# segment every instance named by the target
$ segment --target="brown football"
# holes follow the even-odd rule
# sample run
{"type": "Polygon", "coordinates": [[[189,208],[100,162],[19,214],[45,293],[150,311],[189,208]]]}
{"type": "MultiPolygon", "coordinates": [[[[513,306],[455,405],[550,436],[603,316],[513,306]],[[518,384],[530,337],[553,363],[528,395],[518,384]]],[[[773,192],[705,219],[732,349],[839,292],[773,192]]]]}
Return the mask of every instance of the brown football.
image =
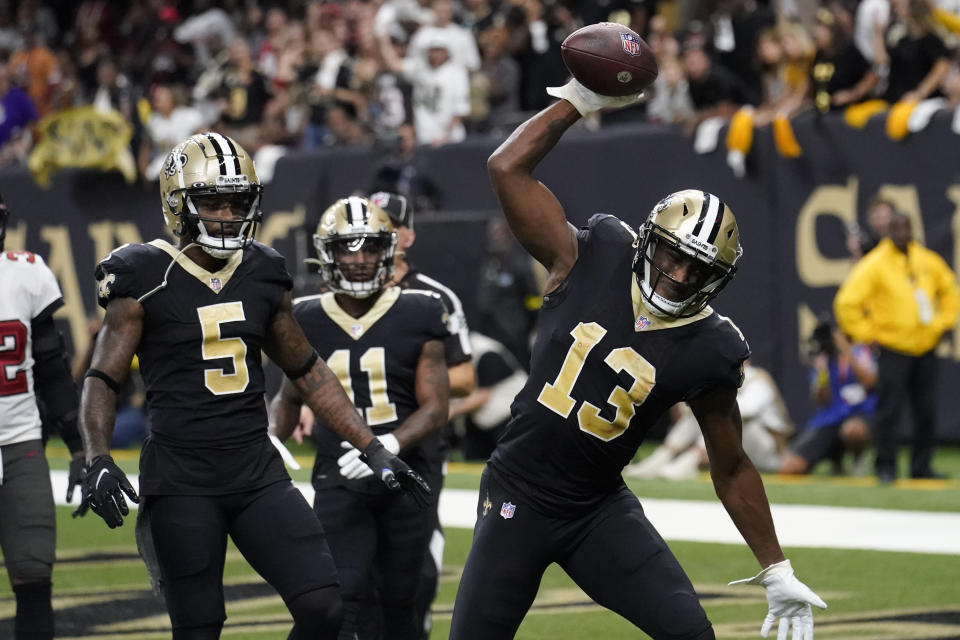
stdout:
{"type": "Polygon", "coordinates": [[[643,90],[654,82],[658,74],[658,66],[653,53],[647,43],[635,32],[621,24],[605,22],[582,27],[567,37],[561,45],[561,56],[569,71],[579,82],[596,93],[607,96],[623,96],[633,94],[643,90]]]}

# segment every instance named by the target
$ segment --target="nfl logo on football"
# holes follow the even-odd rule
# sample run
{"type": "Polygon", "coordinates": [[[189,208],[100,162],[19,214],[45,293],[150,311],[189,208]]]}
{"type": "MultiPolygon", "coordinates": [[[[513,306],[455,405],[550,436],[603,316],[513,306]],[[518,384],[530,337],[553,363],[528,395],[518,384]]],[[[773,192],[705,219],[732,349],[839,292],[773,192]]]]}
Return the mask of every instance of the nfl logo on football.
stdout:
{"type": "Polygon", "coordinates": [[[516,506],[510,502],[503,503],[501,508],[500,515],[505,519],[512,519],[515,513],[516,506]]]}
{"type": "Polygon", "coordinates": [[[211,289],[215,292],[219,292],[222,288],[222,283],[220,279],[216,277],[210,278],[210,285],[211,289]]]}
{"type": "Polygon", "coordinates": [[[630,33],[625,33],[621,32],[620,34],[622,46],[625,52],[630,55],[635,56],[640,54],[640,45],[637,36],[630,33]]]}

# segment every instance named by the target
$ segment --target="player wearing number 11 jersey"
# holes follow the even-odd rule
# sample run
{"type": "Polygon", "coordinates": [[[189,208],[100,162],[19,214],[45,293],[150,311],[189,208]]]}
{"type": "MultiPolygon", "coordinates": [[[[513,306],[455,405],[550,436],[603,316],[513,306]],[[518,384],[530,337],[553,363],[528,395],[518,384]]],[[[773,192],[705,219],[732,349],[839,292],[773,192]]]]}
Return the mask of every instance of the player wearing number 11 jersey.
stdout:
{"type": "Polygon", "coordinates": [[[733,276],[741,253],[738,228],[732,211],[714,195],[698,190],[677,191],[658,203],[637,233],[613,216],[595,214],[584,229],[573,228],[553,194],[530,173],[580,115],[616,103],[578,86],[576,92],[526,121],[493,155],[488,164],[494,188],[514,234],[549,273],[528,382],[512,404],[510,421],[482,477],[473,545],[458,589],[451,629],[451,640],[513,638],[538,589],[542,575],[550,563],[558,563],[592,599],[626,618],[656,640],[709,640],[716,637],[688,578],[622,479],[621,472],[654,422],[674,403],[688,401],[704,433],[716,492],[764,569],[752,582],[768,587],[769,612],[762,634],[782,615],[781,640],[792,622],[799,638],[812,638],[811,603],[826,606],[816,595],[796,579],[779,546],[760,478],[741,447],[741,421],[735,398],[749,349],[737,327],[707,306],[733,276]],[[575,97],[590,93],[588,104],[575,97]]]}
{"type": "MultiPolygon", "coordinates": [[[[442,483],[441,462],[424,449],[424,441],[447,423],[448,377],[443,342],[449,335],[444,305],[437,293],[387,286],[392,279],[397,235],[386,212],[366,198],[352,197],[339,200],[322,214],[314,238],[320,270],[331,292],[295,300],[294,314],[310,342],[332,370],[385,447],[399,456],[436,488],[442,483]]],[[[339,635],[342,640],[416,640],[422,633],[422,620],[414,603],[433,528],[433,510],[385,492],[366,466],[357,462],[358,451],[319,421],[313,432],[318,447],[312,482],[316,490],[314,508],[324,526],[339,576],[344,603],[344,622],[339,635]]],[[[271,406],[274,427],[281,440],[289,436],[298,422],[301,400],[292,385],[286,382],[271,406]]]]}
{"type": "Polygon", "coordinates": [[[427,496],[429,489],[418,475],[379,442],[357,414],[335,376],[308,343],[292,314],[292,281],[279,254],[251,239],[260,217],[261,188],[250,156],[231,139],[211,132],[193,136],[170,152],[160,183],[163,209],[169,230],[180,238],[177,248],[162,240],[119,248],[97,265],[98,299],[107,311],[83,390],[80,425],[88,460],[83,499],[112,527],[121,525],[128,510],[126,499],[140,500],[109,454],[116,393],[135,352],[145,381],[151,432],[140,454],[140,487],[143,497],[137,523],[138,547],[165,596],[175,640],[219,638],[224,618],[223,572],[228,534],[251,565],[280,593],[295,622],[288,638],[336,638],[343,612],[338,579],[320,522],[290,479],[268,437],[261,350],[282,368],[307,403],[338,435],[364,453],[362,459],[390,490],[404,489],[427,496]]]}

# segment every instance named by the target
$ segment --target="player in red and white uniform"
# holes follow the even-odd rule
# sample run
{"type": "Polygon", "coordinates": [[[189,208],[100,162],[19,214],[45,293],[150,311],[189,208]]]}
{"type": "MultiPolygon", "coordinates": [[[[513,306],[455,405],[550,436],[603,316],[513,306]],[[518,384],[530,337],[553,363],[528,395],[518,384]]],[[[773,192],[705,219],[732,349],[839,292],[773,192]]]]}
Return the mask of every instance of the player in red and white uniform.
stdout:
{"type": "Polygon", "coordinates": [[[8,212],[0,197],[0,547],[17,604],[13,637],[36,639],[53,638],[54,628],[51,601],[51,575],[55,552],[55,511],[48,466],[44,454],[44,423],[59,430],[74,457],[70,467],[68,502],[82,474],[82,445],[77,429],[78,394],[66,358],[63,340],[53,321],[53,314],[63,304],[62,295],[55,278],[40,256],[26,251],[2,251],[8,212]]]}

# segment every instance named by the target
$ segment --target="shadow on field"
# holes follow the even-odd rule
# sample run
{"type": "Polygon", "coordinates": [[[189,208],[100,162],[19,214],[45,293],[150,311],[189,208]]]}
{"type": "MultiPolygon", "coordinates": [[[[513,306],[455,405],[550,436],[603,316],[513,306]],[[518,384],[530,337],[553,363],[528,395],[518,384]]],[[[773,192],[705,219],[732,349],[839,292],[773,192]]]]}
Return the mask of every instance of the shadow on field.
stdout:
{"type": "MultiPolygon", "coordinates": [[[[83,596],[85,600],[94,596],[102,599],[73,606],[59,607],[55,610],[55,625],[57,637],[66,636],[76,637],[91,636],[108,637],[112,636],[134,638],[146,633],[164,631],[154,626],[135,627],[135,620],[161,615],[166,619],[166,610],[163,600],[148,590],[124,590],[105,591],[83,596]],[[104,629],[117,623],[127,623],[122,629],[110,630],[104,629]]],[[[225,601],[234,602],[277,594],[267,583],[251,583],[224,585],[225,601]]],[[[0,638],[13,638],[14,628],[14,618],[0,618],[0,638]]],[[[0,604],[14,606],[13,597],[0,599],[0,604]]],[[[169,629],[169,621],[165,628],[169,629]]]]}

